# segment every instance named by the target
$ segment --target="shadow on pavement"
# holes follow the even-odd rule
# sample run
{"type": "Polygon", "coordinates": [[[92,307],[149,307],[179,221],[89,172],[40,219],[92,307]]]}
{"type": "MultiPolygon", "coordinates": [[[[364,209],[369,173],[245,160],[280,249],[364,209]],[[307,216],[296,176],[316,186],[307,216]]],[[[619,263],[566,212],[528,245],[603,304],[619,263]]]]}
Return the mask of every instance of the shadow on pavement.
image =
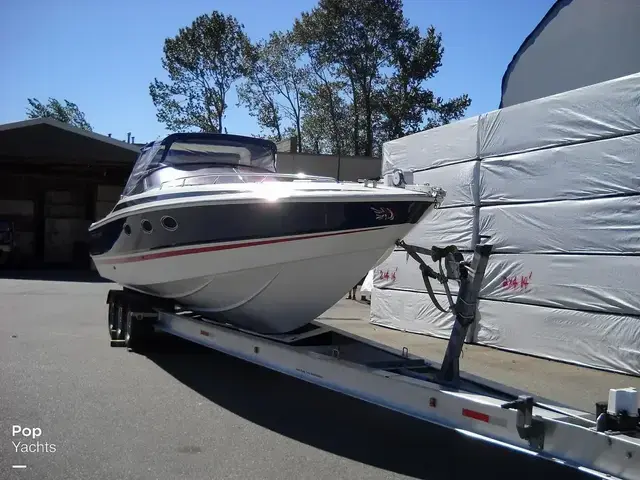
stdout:
{"type": "Polygon", "coordinates": [[[433,425],[342,395],[315,386],[176,338],[161,336],[153,352],[145,353],[149,359],[184,384],[216,404],[256,424],[290,438],[322,450],[372,466],[416,478],[432,480],[462,478],[520,479],[559,478],[566,480],[591,477],[572,469],[466,437],[456,432],[433,425]]]}

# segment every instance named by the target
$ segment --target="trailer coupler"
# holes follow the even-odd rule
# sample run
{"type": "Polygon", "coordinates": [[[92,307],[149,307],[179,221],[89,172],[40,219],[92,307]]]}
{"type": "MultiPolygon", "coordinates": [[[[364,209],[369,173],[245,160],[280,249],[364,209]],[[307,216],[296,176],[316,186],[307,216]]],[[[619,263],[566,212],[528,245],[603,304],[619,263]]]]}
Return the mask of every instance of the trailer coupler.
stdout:
{"type": "Polygon", "coordinates": [[[518,413],[516,423],[517,430],[520,438],[528,441],[531,448],[538,450],[543,450],[544,446],[545,428],[544,423],[533,418],[534,399],[530,396],[522,395],[518,399],[502,404],[500,408],[507,409],[516,409],[518,413]]]}

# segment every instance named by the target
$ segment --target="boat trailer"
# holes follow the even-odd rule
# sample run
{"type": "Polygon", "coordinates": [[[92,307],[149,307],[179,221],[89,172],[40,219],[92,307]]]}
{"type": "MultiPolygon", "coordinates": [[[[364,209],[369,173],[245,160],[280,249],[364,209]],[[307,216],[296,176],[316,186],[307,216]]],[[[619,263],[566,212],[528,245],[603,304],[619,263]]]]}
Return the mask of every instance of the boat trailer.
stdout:
{"type": "Polygon", "coordinates": [[[111,290],[107,296],[109,333],[112,346],[142,352],[152,345],[156,333],[170,334],[328,389],[450,429],[475,438],[566,465],[603,478],[640,479],[640,410],[633,389],[609,391],[609,402],[596,403],[595,415],[565,406],[535,399],[533,395],[476,376],[460,373],[459,361],[469,328],[475,323],[479,292],[492,247],[485,244],[476,246],[472,261],[467,263],[455,246],[427,249],[398,241],[397,245],[418,263],[427,291],[437,308],[454,316],[454,324],[443,361],[439,364],[411,354],[406,347],[400,350],[315,322],[289,334],[265,335],[245,330],[183,310],[172,302],[128,290],[111,290]],[[449,302],[448,308],[442,307],[434,296],[430,279],[443,283],[449,302]],[[619,398],[634,394],[636,403],[630,410],[621,409],[619,398]],[[458,281],[459,289],[455,303],[447,285],[449,281],[458,281]],[[423,254],[439,264],[439,272],[425,264],[423,254]]]}

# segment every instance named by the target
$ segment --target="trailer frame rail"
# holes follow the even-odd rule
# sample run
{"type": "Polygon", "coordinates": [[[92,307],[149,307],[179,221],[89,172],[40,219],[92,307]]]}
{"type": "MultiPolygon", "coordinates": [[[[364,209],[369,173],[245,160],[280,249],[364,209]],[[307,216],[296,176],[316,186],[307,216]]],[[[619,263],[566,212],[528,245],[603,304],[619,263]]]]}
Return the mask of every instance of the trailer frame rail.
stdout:
{"type": "Polygon", "coordinates": [[[474,322],[480,286],[491,250],[491,245],[477,245],[471,263],[461,261],[462,257],[454,247],[430,250],[398,242],[419,263],[426,285],[430,279],[460,282],[456,303],[450,302],[450,310],[456,318],[442,363],[438,364],[411,354],[406,347],[401,350],[316,322],[295,332],[281,335],[266,335],[248,331],[180,309],[175,304],[128,290],[111,290],[107,298],[109,306],[109,334],[113,346],[126,346],[133,350],[144,350],[158,332],[170,334],[298,379],[486,441],[545,459],[562,463],[605,478],[640,479],[640,426],[628,420],[629,416],[609,414],[602,402],[598,404],[598,420],[592,414],[544,400],[536,400],[533,395],[476,376],[460,373],[459,361],[468,329],[474,322]],[[446,262],[446,273],[432,271],[420,257],[425,254],[446,262]],[[628,430],[616,429],[616,425],[624,425],[628,430]]]}

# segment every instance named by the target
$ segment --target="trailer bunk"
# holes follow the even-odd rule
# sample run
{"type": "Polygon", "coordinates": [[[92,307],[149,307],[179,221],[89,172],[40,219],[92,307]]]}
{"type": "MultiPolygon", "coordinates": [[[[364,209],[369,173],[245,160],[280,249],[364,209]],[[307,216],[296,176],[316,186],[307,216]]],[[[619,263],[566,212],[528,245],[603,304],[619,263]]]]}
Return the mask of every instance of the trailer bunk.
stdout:
{"type": "Polygon", "coordinates": [[[460,373],[459,361],[464,343],[475,321],[479,291],[491,249],[491,245],[477,245],[471,262],[467,263],[455,247],[425,249],[400,241],[396,244],[418,263],[428,292],[437,308],[455,315],[454,324],[443,361],[439,364],[411,354],[406,347],[400,350],[315,322],[295,332],[276,335],[261,335],[194,314],[166,301],[128,290],[111,290],[107,296],[110,344],[140,351],[151,343],[157,331],[173,335],[308,382],[486,441],[570,466],[605,478],[640,479],[640,410],[637,405],[624,411],[616,403],[617,396],[633,394],[633,390],[609,392],[610,402],[598,402],[593,414],[544,400],[537,400],[530,394],[476,376],[460,373]],[[441,307],[434,295],[429,280],[443,282],[449,301],[448,307],[441,307]],[[459,289],[455,303],[446,285],[450,281],[458,281],[459,289]],[[427,255],[441,266],[436,272],[424,262],[422,255],[427,255]]]}

